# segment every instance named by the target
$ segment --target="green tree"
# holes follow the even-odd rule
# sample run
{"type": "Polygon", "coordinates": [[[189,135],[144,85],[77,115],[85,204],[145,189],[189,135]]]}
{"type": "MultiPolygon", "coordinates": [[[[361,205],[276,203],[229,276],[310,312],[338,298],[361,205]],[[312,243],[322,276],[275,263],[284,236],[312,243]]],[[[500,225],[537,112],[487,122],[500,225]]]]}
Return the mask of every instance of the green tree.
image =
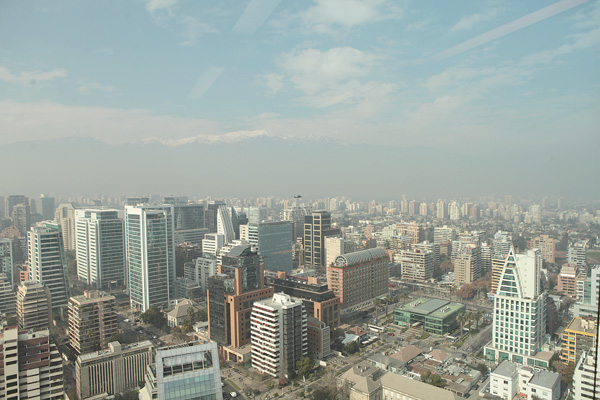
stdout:
{"type": "Polygon", "coordinates": [[[298,361],[296,365],[297,372],[298,376],[305,377],[309,375],[312,371],[314,367],[314,363],[312,359],[311,358],[307,356],[302,356],[298,361]]]}
{"type": "Polygon", "coordinates": [[[349,343],[344,346],[344,352],[348,354],[354,354],[358,352],[360,348],[359,345],[356,341],[349,343]]]}
{"type": "Polygon", "coordinates": [[[150,306],[148,310],[140,315],[140,317],[144,323],[149,323],[156,327],[160,329],[164,329],[167,324],[166,319],[163,313],[159,309],[154,306],[150,306]]]}
{"type": "Polygon", "coordinates": [[[208,317],[206,309],[201,309],[197,311],[197,320],[200,321],[204,322],[208,320],[208,317]]]}

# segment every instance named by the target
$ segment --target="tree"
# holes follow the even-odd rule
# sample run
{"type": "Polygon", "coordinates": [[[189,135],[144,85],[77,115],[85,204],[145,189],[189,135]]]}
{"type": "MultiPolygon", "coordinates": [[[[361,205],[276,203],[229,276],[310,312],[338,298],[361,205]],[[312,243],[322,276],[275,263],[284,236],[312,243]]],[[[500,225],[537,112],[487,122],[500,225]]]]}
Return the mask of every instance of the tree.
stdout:
{"type": "Polygon", "coordinates": [[[159,309],[154,306],[150,306],[148,310],[140,315],[140,317],[144,323],[149,323],[158,328],[163,329],[167,324],[166,319],[163,313],[159,309]]]}
{"type": "Polygon", "coordinates": [[[298,361],[296,365],[297,373],[299,376],[304,377],[308,376],[312,371],[314,366],[314,362],[313,361],[310,357],[306,356],[302,356],[298,361]]]}
{"type": "Polygon", "coordinates": [[[476,369],[481,372],[482,376],[485,377],[489,374],[489,370],[487,366],[485,364],[481,363],[477,365],[476,369]]]}
{"type": "Polygon", "coordinates": [[[354,342],[349,343],[344,346],[344,352],[348,354],[354,354],[358,352],[360,348],[359,347],[358,343],[356,341],[352,341],[354,342]]]}
{"type": "Polygon", "coordinates": [[[208,317],[206,309],[201,309],[197,311],[197,320],[200,321],[204,322],[208,320],[208,317]]]}

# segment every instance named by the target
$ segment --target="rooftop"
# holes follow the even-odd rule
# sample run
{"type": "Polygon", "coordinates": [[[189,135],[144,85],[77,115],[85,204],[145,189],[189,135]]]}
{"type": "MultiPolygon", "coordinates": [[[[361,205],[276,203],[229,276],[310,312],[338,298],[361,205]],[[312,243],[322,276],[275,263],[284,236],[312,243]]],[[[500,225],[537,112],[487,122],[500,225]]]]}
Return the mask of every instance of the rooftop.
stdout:
{"type": "Polygon", "coordinates": [[[577,331],[579,333],[583,333],[588,334],[595,337],[596,331],[596,323],[594,320],[590,320],[577,317],[572,319],[572,320],[566,328],[565,330],[577,331]]]}
{"type": "Polygon", "coordinates": [[[461,398],[447,390],[430,385],[426,383],[395,374],[391,373],[386,373],[381,379],[381,384],[383,387],[393,391],[398,392],[408,397],[420,399],[452,400],[456,400],[461,398]]]}
{"type": "Polygon", "coordinates": [[[362,250],[338,256],[335,261],[335,266],[349,266],[363,263],[369,261],[381,258],[387,257],[385,250],[381,248],[374,248],[372,249],[362,250]]]}
{"type": "Polygon", "coordinates": [[[512,377],[516,374],[518,366],[514,363],[507,360],[504,360],[492,373],[503,377],[507,377],[511,378],[512,377]]]}

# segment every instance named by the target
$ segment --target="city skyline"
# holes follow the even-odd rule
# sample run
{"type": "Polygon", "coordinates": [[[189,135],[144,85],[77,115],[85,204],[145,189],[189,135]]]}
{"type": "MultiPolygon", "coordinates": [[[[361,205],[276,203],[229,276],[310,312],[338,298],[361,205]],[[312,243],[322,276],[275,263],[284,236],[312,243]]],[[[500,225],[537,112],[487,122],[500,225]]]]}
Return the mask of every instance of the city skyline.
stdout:
{"type": "Polygon", "coordinates": [[[2,4],[0,32],[7,38],[0,55],[0,147],[7,163],[22,165],[0,185],[1,192],[22,192],[35,185],[45,192],[66,192],[72,188],[51,178],[52,171],[68,168],[82,192],[135,191],[183,192],[190,184],[202,184],[206,192],[228,197],[221,183],[238,178],[241,170],[221,160],[231,157],[252,180],[238,184],[237,193],[284,192],[316,195],[326,193],[325,185],[308,177],[326,171],[340,186],[367,185],[349,196],[370,191],[390,197],[401,186],[400,192],[472,195],[494,193],[579,195],[591,199],[600,193],[594,182],[599,141],[598,58],[600,3],[582,0],[552,2],[439,4],[431,2],[349,1],[329,0],[300,3],[265,0],[190,3],[178,0],[150,0],[123,4],[63,2],[43,6],[24,1],[2,4]],[[114,179],[121,171],[144,171],[135,182],[114,179]]]}

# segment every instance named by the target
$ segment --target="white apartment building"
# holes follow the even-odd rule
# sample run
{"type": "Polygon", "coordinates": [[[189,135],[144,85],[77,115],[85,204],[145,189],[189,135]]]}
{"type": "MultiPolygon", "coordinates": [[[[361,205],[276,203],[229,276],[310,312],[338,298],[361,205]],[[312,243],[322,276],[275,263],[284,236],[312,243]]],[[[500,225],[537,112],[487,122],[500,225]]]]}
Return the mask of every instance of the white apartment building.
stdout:
{"type": "Polygon", "coordinates": [[[202,241],[202,254],[207,254],[215,256],[219,255],[218,254],[220,249],[224,246],[225,242],[225,236],[221,234],[215,233],[209,233],[205,235],[202,241]]]}
{"type": "Polygon", "coordinates": [[[518,394],[523,398],[530,400],[536,399],[545,400],[558,400],[560,396],[560,375],[556,373],[524,366],[505,360],[490,374],[490,394],[500,397],[506,400],[511,400],[518,394]]]}
{"type": "Polygon", "coordinates": [[[300,358],[308,354],[307,321],[307,316],[302,300],[294,298],[283,293],[275,293],[272,299],[255,302],[252,309],[251,321],[252,364],[254,369],[260,373],[267,374],[277,378],[281,376],[289,376],[295,371],[296,365],[300,358]]]}
{"type": "Polygon", "coordinates": [[[548,360],[540,360],[535,357],[542,347],[546,340],[545,328],[546,324],[546,293],[541,290],[540,279],[542,261],[540,249],[529,250],[524,254],[515,255],[514,250],[511,248],[505,261],[498,283],[498,287],[494,299],[494,308],[492,338],[492,342],[485,347],[484,353],[488,361],[493,362],[508,360],[524,365],[548,368],[548,360]]]}

